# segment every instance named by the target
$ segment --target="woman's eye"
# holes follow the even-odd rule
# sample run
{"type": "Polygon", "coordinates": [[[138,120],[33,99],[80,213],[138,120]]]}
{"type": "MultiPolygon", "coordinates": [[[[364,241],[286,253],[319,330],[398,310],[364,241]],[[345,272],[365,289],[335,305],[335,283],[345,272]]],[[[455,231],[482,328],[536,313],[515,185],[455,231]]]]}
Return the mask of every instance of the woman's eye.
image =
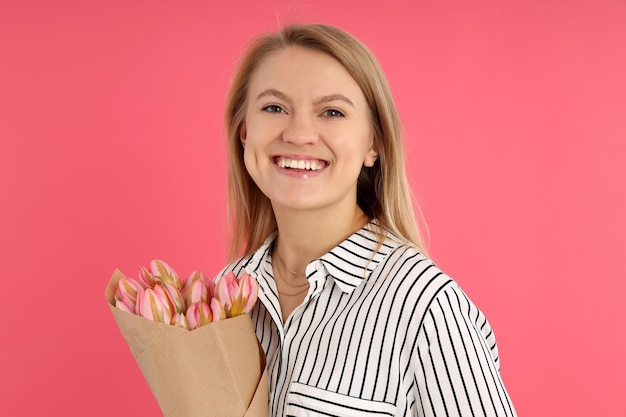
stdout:
{"type": "Polygon", "coordinates": [[[264,111],[272,113],[281,113],[285,111],[279,106],[275,105],[274,105],[268,105],[263,108],[264,111]]]}
{"type": "Polygon", "coordinates": [[[333,118],[337,118],[344,117],[344,114],[338,110],[334,109],[331,109],[327,110],[323,113],[325,116],[333,118]]]}

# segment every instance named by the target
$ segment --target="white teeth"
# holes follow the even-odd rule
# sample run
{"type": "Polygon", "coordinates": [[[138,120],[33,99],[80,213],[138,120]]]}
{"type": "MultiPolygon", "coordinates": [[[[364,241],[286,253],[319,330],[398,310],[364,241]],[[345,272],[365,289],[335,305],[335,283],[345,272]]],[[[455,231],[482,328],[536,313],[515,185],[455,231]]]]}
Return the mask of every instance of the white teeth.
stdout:
{"type": "Polygon", "coordinates": [[[290,159],[278,157],[276,161],[277,165],[282,168],[300,169],[303,170],[316,171],[321,169],[325,167],[326,163],[322,161],[316,160],[302,160],[290,159]]]}

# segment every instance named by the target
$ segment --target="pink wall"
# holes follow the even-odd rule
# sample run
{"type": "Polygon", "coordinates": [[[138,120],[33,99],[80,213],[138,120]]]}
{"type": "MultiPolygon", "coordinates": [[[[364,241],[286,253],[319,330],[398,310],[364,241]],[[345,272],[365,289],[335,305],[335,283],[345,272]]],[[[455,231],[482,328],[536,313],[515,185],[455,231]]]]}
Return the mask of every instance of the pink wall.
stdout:
{"type": "Polygon", "coordinates": [[[195,268],[213,275],[224,260],[225,159],[221,118],[228,79],[242,47],[251,36],[290,20],[336,24],[352,32],[375,51],[388,75],[405,125],[410,175],[430,227],[432,256],[456,279],[493,322],[500,346],[503,376],[520,416],[623,416],[626,410],[624,313],[626,228],[626,7],[624,0],[557,1],[440,1],[366,2],[362,0],[322,1],[273,0],[264,2],[210,1],[26,1],[3,1],[0,6],[0,268],[2,275],[0,366],[0,415],[39,416],[57,412],[65,416],[156,415],[157,407],[104,302],[103,289],[114,267],[133,275],[153,258],[163,258],[185,275],[195,268]]]}

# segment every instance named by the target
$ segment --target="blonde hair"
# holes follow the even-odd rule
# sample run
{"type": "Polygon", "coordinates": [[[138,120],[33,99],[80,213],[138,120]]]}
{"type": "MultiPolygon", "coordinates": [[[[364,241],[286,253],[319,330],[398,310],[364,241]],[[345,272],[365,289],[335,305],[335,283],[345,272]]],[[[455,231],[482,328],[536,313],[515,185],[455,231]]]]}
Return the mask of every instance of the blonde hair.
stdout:
{"type": "Polygon", "coordinates": [[[357,204],[370,219],[376,219],[379,228],[388,230],[425,251],[424,243],[420,234],[412,203],[411,192],[406,179],[402,143],[401,125],[388,83],[379,65],[371,52],[360,42],[349,34],[335,27],[318,24],[304,25],[290,25],[275,33],[265,34],[254,41],[243,56],[231,84],[226,105],[225,120],[229,156],[228,173],[228,199],[231,228],[229,259],[250,253],[258,248],[267,236],[276,229],[276,220],[269,200],[256,185],[245,168],[240,133],[246,110],[248,90],[251,79],[262,61],[273,52],[292,46],[298,46],[323,52],[338,60],[351,75],[364,93],[370,110],[375,140],[378,146],[379,157],[373,167],[363,167],[358,179],[357,190],[357,204]]]}

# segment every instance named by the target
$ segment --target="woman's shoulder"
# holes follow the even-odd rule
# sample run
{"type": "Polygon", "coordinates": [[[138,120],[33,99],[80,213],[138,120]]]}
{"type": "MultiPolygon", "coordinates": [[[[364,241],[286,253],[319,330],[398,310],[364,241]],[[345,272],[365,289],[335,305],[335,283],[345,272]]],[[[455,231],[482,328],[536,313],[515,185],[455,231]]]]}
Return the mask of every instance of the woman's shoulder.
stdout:
{"type": "Polygon", "coordinates": [[[433,260],[410,242],[399,242],[391,248],[380,267],[379,276],[387,278],[405,286],[409,284],[411,289],[421,292],[425,286],[437,287],[441,289],[447,286],[455,286],[456,282],[452,278],[439,268],[433,260]]]}
{"type": "Polygon", "coordinates": [[[447,291],[461,290],[456,281],[439,267],[432,258],[427,255],[412,243],[397,237],[392,233],[388,232],[383,241],[378,253],[383,252],[384,256],[380,258],[370,277],[370,283],[385,288],[385,293],[393,297],[402,305],[426,312],[435,300],[447,291]]]}
{"type": "Polygon", "coordinates": [[[372,221],[330,252],[334,257],[325,256],[329,261],[339,259],[349,262],[355,267],[359,266],[366,269],[366,275],[371,275],[378,278],[410,279],[422,276],[442,276],[442,280],[447,280],[444,273],[438,268],[434,261],[414,244],[386,229],[379,227],[376,222],[372,221]]]}
{"type": "MultiPolygon", "coordinates": [[[[495,344],[491,328],[483,312],[470,300],[461,287],[453,278],[437,266],[433,260],[410,243],[404,242],[394,246],[372,275],[370,285],[379,288],[379,293],[384,294],[384,299],[381,304],[388,303],[390,314],[412,317],[408,322],[416,332],[423,329],[422,325],[426,322],[430,323],[436,319],[447,320],[451,318],[460,322],[474,323],[486,339],[495,344]]],[[[497,350],[492,346],[492,355],[497,358],[497,350]]]]}

